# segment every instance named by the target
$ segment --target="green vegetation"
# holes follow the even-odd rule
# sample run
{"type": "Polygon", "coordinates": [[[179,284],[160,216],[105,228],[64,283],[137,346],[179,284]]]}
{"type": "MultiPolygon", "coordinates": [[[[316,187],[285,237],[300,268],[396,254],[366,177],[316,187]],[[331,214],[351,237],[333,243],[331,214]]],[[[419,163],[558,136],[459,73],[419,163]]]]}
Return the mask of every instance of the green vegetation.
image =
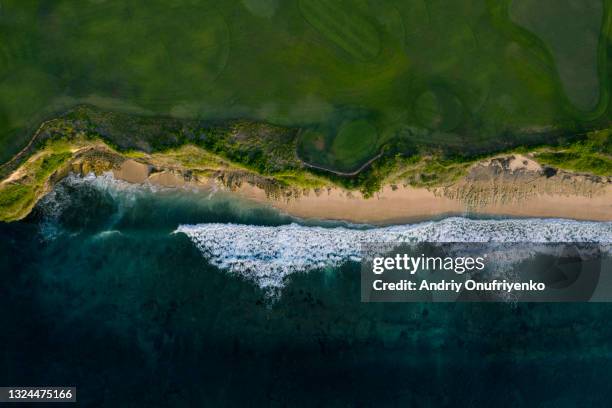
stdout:
{"type": "Polygon", "coordinates": [[[267,0],[191,1],[185,0],[85,1],[3,0],[0,21],[0,162],[5,162],[24,147],[40,122],[80,104],[90,104],[104,110],[158,118],[158,122],[123,123],[126,131],[111,133],[109,125],[93,119],[90,134],[101,134],[117,148],[164,150],[185,142],[195,143],[266,174],[288,167],[294,172],[295,150],[307,163],[339,172],[350,172],[377,155],[412,154],[443,151],[444,156],[479,155],[526,145],[560,143],[564,134],[610,127],[609,87],[610,1],[596,2],[509,0],[390,0],[382,2],[371,0],[267,0]],[[311,129],[284,147],[256,146],[257,141],[224,136],[227,123],[268,123],[284,129],[311,129]],[[351,132],[352,142],[340,134],[344,124],[362,121],[377,130],[375,143],[371,131],[351,132]],[[184,119],[209,130],[205,139],[184,131],[184,119]],[[280,154],[285,164],[277,168],[268,156],[280,154]],[[134,135],[130,130],[157,135],[155,139],[134,135]]]}
{"type": "Polygon", "coordinates": [[[367,17],[370,13],[368,9],[357,2],[344,0],[340,0],[332,2],[323,0],[299,0],[299,6],[304,18],[319,32],[325,37],[348,53],[352,57],[361,61],[369,61],[377,57],[380,51],[380,39],[376,28],[367,17]]]}
{"type": "Polygon", "coordinates": [[[271,18],[275,13],[279,5],[279,0],[242,0],[243,5],[254,15],[260,17],[271,18]]]}
{"type": "Polygon", "coordinates": [[[331,148],[332,155],[341,165],[335,167],[346,168],[353,168],[366,161],[373,156],[376,150],[377,134],[376,129],[365,120],[357,120],[343,123],[337,135],[334,139],[331,148]]]}
{"type": "Polygon", "coordinates": [[[348,188],[358,188],[365,197],[371,197],[386,184],[408,184],[415,187],[439,187],[452,183],[465,175],[468,168],[475,160],[466,161],[459,159],[446,159],[439,156],[421,156],[417,155],[406,157],[398,155],[374,163],[368,170],[360,174],[350,182],[337,181],[348,188]]]}
{"type": "Polygon", "coordinates": [[[415,114],[421,125],[428,129],[434,130],[451,131],[461,123],[462,117],[462,107],[461,103],[455,95],[442,88],[436,88],[426,91],[419,95],[415,103],[415,114]]]}
{"type": "Polygon", "coordinates": [[[570,0],[515,0],[511,2],[510,13],[512,20],[524,27],[538,36],[551,51],[564,89],[572,103],[579,109],[586,111],[591,110],[597,105],[599,98],[598,51],[604,10],[602,0],[584,0],[577,2],[570,0]]]}
{"type": "Polygon", "coordinates": [[[18,218],[22,213],[22,211],[33,203],[35,199],[34,189],[29,186],[17,184],[9,185],[0,189],[0,220],[5,221],[10,221],[18,218]]]}
{"type": "Polygon", "coordinates": [[[300,158],[313,167],[333,172],[350,174],[358,170],[376,155],[379,147],[377,130],[368,120],[362,119],[348,120],[341,123],[335,134],[326,134],[320,131],[309,129],[304,130],[300,135],[297,147],[297,151],[300,158]]]}
{"type": "Polygon", "coordinates": [[[67,144],[62,141],[57,142],[49,142],[42,151],[38,153],[25,163],[22,168],[23,173],[23,179],[13,183],[5,183],[0,185],[0,221],[9,221],[18,219],[29,212],[35,203],[48,180],[50,176],[68,161],[72,157],[72,153],[67,150],[67,144]]]}
{"type": "MultiPolygon", "coordinates": [[[[305,165],[297,156],[298,140],[312,140],[315,146],[325,142],[320,133],[245,121],[229,121],[215,124],[205,121],[181,120],[170,118],[156,118],[107,112],[83,106],[75,109],[56,119],[45,122],[36,134],[27,148],[11,162],[0,169],[0,220],[16,220],[26,215],[49,186],[49,178],[70,163],[75,151],[94,147],[114,150],[110,166],[122,156],[145,159],[159,168],[177,167],[197,175],[236,174],[259,180],[273,188],[310,189],[336,185],[360,191],[367,197],[372,196],[385,184],[402,183],[422,187],[438,187],[452,183],[464,175],[471,164],[486,155],[453,155],[443,150],[427,150],[423,144],[417,149],[406,143],[388,146],[380,153],[380,157],[363,170],[350,177],[305,165]]],[[[585,136],[563,136],[564,142],[557,145],[526,146],[504,149],[508,152],[532,152],[539,162],[559,168],[612,177],[612,129],[590,132],[585,136]]],[[[345,163],[356,157],[367,157],[368,147],[376,144],[376,130],[366,120],[343,122],[338,135],[334,138],[331,151],[337,151],[336,157],[343,157],[341,152],[350,151],[345,163]],[[361,145],[353,142],[362,132],[370,132],[358,138],[368,142],[361,145]]],[[[101,164],[101,172],[110,165],[101,164]]],[[[423,136],[415,132],[414,138],[423,136]]]]}
{"type": "Polygon", "coordinates": [[[605,176],[612,176],[612,131],[608,129],[602,131],[590,133],[586,139],[562,146],[555,149],[546,149],[535,154],[536,159],[541,163],[563,169],[605,176]]]}

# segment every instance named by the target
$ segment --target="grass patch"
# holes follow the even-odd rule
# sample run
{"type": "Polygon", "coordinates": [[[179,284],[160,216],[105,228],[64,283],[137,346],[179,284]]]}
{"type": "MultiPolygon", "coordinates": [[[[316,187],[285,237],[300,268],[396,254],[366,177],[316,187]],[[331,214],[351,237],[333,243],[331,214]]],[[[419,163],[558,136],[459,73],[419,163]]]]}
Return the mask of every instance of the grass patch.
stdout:
{"type": "MultiPolygon", "coordinates": [[[[2,208],[2,213],[8,213],[10,214],[14,212],[14,207],[21,205],[25,202],[27,203],[33,199],[33,189],[28,186],[16,184],[10,184],[0,189],[0,208],[2,208]]],[[[1,216],[4,220],[7,217],[1,216]]]]}
{"type": "Polygon", "coordinates": [[[51,175],[68,161],[72,156],[71,151],[65,151],[66,144],[63,140],[58,142],[50,142],[44,150],[24,164],[23,168],[25,175],[21,179],[14,183],[9,183],[0,187],[0,221],[10,221],[20,219],[29,213],[36,201],[41,190],[51,175]]]}
{"type": "Polygon", "coordinates": [[[368,160],[376,153],[377,141],[377,133],[375,128],[366,120],[362,119],[343,123],[334,139],[331,147],[331,151],[335,160],[336,168],[341,170],[345,169],[352,170],[368,160]]]}
{"type": "Polygon", "coordinates": [[[343,0],[332,1],[320,0],[299,0],[300,11],[305,19],[323,36],[345,51],[354,58],[361,61],[368,61],[376,58],[380,50],[380,39],[376,28],[367,17],[368,13],[363,13],[359,3],[343,0]]]}
{"type": "Polygon", "coordinates": [[[462,106],[458,98],[446,89],[438,87],[435,87],[422,93],[416,100],[414,108],[417,117],[421,125],[429,129],[444,131],[451,131],[457,127],[462,122],[462,106]]]}
{"type": "Polygon", "coordinates": [[[540,163],[568,170],[579,172],[584,172],[604,176],[612,176],[612,160],[608,157],[590,153],[576,152],[547,152],[537,154],[536,158],[540,163]]]}
{"type": "Polygon", "coordinates": [[[563,88],[569,99],[579,110],[590,111],[596,106],[599,99],[598,53],[601,27],[604,11],[604,6],[600,0],[584,0],[577,2],[570,0],[513,0],[510,4],[510,16],[517,23],[533,33],[540,39],[550,51],[554,58],[563,88]]]}
{"type": "Polygon", "coordinates": [[[297,142],[297,151],[300,158],[310,165],[333,172],[340,172],[349,173],[354,171],[376,155],[379,145],[379,136],[375,127],[370,120],[364,119],[342,121],[336,129],[326,131],[313,129],[302,131],[297,142]]]}
{"type": "Polygon", "coordinates": [[[562,146],[555,150],[549,149],[544,149],[535,153],[535,157],[540,163],[567,170],[579,172],[589,173],[602,176],[612,176],[612,130],[608,129],[589,133],[586,139],[562,146]]]}

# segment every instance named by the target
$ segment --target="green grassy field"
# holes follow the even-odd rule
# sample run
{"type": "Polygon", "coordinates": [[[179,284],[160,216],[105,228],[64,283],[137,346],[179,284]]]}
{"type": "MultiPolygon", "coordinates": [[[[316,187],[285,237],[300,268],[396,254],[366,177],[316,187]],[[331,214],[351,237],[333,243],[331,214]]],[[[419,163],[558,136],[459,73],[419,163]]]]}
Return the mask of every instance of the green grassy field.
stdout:
{"type": "Polygon", "coordinates": [[[612,175],[612,130],[608,129],[590,133],[587,138],[579,141],[562,145],[554,149],[541,149],[541,151],[535,153],[535,158],[540,162],[551,166],[574,171],[595,174],[595,175],[608,176],[612,175]]]}
{"type": "Polygon", "coordinates": [[[405,150],[442,148],[455,153],[477,154],[530,142],[535,132],[552,127],[569,132],[608,126],[612,115],[609,105],[610,0],[568,1],[494,0],[384,0],[285,0],[199,1],[185,0],[84,1],[3,0],[0,11],[0,162],[4,162],[22,148],[41,121],[83,102],[111,111],[210,120],[247,119],[303,129],[297,151],[306,162],[332,170],[351,172],[391,144],[405,150]]]}
{"type": "Polygon", "coordinates": [[[593,110],[599,100],[598,50],[603,16],[603,4],[601,0],[583,0],[576,2],[569,0],[515,0],[511,2],[510,13],[511,19],[539,37],[551,52],[557,65],[557,70],[564,89],[570,101],[579,109],[586,111],[593,110]]]}
{"type": "Polygon", "coordinates": [[[312,130],[307,130],[300,135],[297,153],[300,158],[314,166],[340,172],[350,172],[369,160],[377,154],[378,138],[378,132],[371,122],[365,119],[347,120],[342,123],[335,134],[325,134],[312,130]]]}

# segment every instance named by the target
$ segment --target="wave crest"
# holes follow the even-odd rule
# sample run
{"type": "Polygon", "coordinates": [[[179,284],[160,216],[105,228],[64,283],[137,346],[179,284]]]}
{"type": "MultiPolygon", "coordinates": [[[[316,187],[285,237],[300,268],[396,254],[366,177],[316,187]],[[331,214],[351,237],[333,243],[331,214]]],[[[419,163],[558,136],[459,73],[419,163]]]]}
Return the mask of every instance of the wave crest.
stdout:
{"type": "Polygon", "coordinates": [[[269,293],[277,292],[283,287],[289,275],[316,269],[338,266],[349,260],[360,261],[361,243],[378,242],[408,243],[413,242],[579,242],[612,243],[612,222],[583,222],[570,220],[550,219],[475,220],[459,217],[453,217],[438,221],[432,221],[415,224],[365,229],[358,229],[342,227],[329,228],[292,224],[275,227],[217,223],[190,225],[180,225],[175,232],[186,234],[210,263],[219,268],[252,281],[269,293]]]}

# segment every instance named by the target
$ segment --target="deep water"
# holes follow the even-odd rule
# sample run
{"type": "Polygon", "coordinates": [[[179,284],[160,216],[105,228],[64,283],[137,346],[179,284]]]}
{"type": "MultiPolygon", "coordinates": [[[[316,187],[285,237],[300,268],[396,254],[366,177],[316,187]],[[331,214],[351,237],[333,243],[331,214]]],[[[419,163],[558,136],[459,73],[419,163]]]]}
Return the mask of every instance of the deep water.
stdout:
{"type": "Polygon", "coordinates": [[[80,405],[112,407],[137,406],[464,406],[608,406],[612,396],[609,380],[612,369],[612,304],[360,304],[359,264],[349,263],[337,268],[293,275],[277,301],[271,303],[259,286],[209,265],[185,234],[172,234],[178,225],[211,222],[280,225],[296,221],[270,210],[231,200],[220,194],[208,198],[201,193],[120,189],[80,183],[61,185],[26,221],[0,225],[0,269],[3,279],[0,288],[0,385],[75,385],[80,405]]]}

